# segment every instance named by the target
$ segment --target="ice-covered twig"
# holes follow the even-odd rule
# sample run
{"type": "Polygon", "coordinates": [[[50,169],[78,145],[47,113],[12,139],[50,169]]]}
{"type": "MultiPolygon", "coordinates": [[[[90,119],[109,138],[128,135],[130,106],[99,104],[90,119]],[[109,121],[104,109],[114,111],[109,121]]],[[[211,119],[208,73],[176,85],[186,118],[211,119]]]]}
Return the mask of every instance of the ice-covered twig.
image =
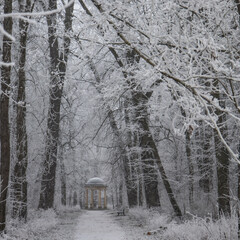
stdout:
{"type": "Polygon", "coordinates": [[[6,31],[5,30],[0,23],[0,33],[4,33],[2,34],[4,35],[8,38],[10,39],[8,40],[15,41],[15,38],[10,34],[6,31]]]}
{"type": "MultiPolygon", "coordinates": [[[[63,10],[69,7],[73,4],[75,0],[72,0],[67,3],[67,4],[60,8],[55,10],[39,12],[33,13],[29,12],[23,13],[14,13],[4,14],[0,15],[0,18],[11,17],[16,18],[20,18],[24,16],[26,17],[29,16],[34,17],[50,15],[61,12],[63,10]]],[[[30,19],[24,18],[28,20],[30,19]]]]}

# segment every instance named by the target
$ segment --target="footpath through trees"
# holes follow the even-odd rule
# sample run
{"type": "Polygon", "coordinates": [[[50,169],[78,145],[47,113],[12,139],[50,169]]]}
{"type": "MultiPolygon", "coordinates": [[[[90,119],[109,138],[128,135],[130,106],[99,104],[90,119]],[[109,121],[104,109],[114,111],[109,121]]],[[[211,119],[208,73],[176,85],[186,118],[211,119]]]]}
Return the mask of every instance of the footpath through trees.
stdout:
{"type": "Polygon", "coordinates": [[[92,239],[101,240],[123,240],[127,239],[125,235],[124,229],[114,221],[114,220],[111,216],[109,211],[101,211],[95,210],[97,211],[87,211],[82,214],[78,220],[77,229],[74,240],[94,240],[92,239]]]}

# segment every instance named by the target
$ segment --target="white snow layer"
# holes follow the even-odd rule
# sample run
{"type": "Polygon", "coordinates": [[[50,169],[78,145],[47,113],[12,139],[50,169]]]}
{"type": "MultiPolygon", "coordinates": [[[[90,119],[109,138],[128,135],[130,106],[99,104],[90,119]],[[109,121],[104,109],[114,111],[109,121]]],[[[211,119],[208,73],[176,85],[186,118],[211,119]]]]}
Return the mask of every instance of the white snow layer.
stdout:
{"type": "Polygon", "coordinates": [[[93,210],[89,211],[86,211],[82,214],[78,220],[78,222],[74,240],[122,240],[126,239],[125,236],[124,230],[117,224],[109,214],[107,211],[102,211],[93,210]]]}

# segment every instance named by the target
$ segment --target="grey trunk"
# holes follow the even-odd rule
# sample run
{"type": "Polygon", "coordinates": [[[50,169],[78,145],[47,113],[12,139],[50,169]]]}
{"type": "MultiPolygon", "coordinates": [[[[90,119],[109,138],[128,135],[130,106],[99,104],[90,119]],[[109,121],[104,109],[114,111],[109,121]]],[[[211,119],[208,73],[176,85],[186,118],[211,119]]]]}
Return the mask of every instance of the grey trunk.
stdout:
{"type": "MultiPolygon", "coordinates": [[[[0,170],[2,185],[1,183],[0,206],[0,232],[4,231],[6,224],[6,207],[8,190],[9,182],[10,160],[10,140],[9,117],[9,96],[10,88],[9,88],[11,80],[11,66],[1,66],[1,87],[2,95],[1,93],[0,114],[0,131],[1,137],[0,135],[1,147],[1,161],[0,170]]],[[[3,37],[2,54],[2,62],[7,63],[11,63],[11,49],[12,41],[8,37],[4,35],[3,37]]],[[[12,33],[12,17],[5,17],[3,21],[3,27],[5,31],[11,35],[12,33]]],[[[12,13],[12,0],[4,0],[4,14],[12,13]]]]}

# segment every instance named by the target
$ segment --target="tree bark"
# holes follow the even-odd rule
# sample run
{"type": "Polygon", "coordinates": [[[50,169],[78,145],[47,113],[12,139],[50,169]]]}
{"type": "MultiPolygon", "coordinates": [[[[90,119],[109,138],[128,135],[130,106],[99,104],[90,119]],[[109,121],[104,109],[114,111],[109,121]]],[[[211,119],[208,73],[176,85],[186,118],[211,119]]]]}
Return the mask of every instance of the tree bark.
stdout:
{"type": "Polygon", "coordinates": [[[114,115],[112,111],[108,105],[108,115],[110,126],[114,134],[118,141],[119,145],[120,153],[121,155],[120,162],[119,164],[122,169],[122,174],[123,174],[122,178],[125,183],[127,190],[128,204],[130,204],[129,200],[129,196],[131,199],[131,195],[129,195],[129,189],[128,191],[129,186],[130,182],[129,184],[130,171],[129,164],[127,156],[126,147],[124,144],[122,140],[121,134],[117,126],[114,115]]]}
{"type": "MultiPolygon", "coordinates": [[[[218,190],[218,205],[219,213],[222,214],[229,216],[231,212],[230,207],[230,199],[229,178],[229,157],[230,159],[229,153],[225,146],[221,141],[218,135],[215,131],[215,151],[217,162],[217,168],[218,190]]],[[[225,136],[226,135],[227,127],[222,125],[226,124],[225,120],[226,116],[222,113],[218,113],[219,118],[217,122],[223,136],[225,136]]]]}
{"type": "Polygon", "coordinates": [[[211,127],[206,125],[201,121],[200,123],[201,139],[201,147],[203,152],[202,157],[199,163],[200,172],[201,174],[201,178],[199,181],[199,185],[203,190],[206,193],[210,193],[212,189],[213,185],[213,162],[211,154],[211,142],[213,134],[212,129],[211,127]]]}
{"type": "MultiPolygon", "coordinates": [[[[240,239],[240,164],[238,164],[238,176],[237,183],[238,183],[237,187],[237,191],[238,203],[237,208],[238,224],[238,239],[240,239]]],[[[238,151],[239,161],[240,159],[240,142],[238,145],[238,151]]]]}
{"type": "MultiPolygon", "coordinates": [[[[26,86],[26,76],[25,69],[26,57],[27,37],[27,33],[29,24],[26,20],[19,19],[20,46],[19,55],[18,85],[17,104],[17,125],[16,129],[17,141],[17,161],[14,167],[13,186],[13,194],[14,198],[13,209],[13,217],[18,217],[26,221],[27,215],[27,183],[26,174],[28,163],[28,149],[27,142],[26,119],[26,96],[25,92],[26,86]]],[[[22,0],[19,0],[19,12],[31,12],[31,1],[27,0],[26,3],[22,0]]]]}
{"type": "MultiPolygon", "coordinates": [[[[188,178],[189,188],[189,205],[191,210],[192,210],[194,201],[194,166],[192,160],[191,143],[191,138],[192,130],[193,130],[190,125],[185,133],[185,148],[187,160],[189,174],[188,178]]],[[[187,117],[186,113],[183,107],[182,106],[180,107],[182,116],[185,118],[187,117]]],[[[174,100],[177,100],[174,96],[174,100]]]]}
{"type": "Polygon", "coordinates": [[[61,179],[60,178],[61,182],[61,202],[63,206],[66,206],[66,198],[67,194],[66,181],[66,175],[64,163],[63,164],[63,159],[61,159],[60,166],[60,171],[61,177],[60,175],[61,179]]]}
{"type": "MultiPolygon", "coordinates": [[[[230,155],[226,147],[222,142],[218,134],[216,129],[214,129],[215,151],[215,153],[217,161],[217,170],[218,192],[218,206],[219,214],[224,214],[228,216],[229,216],[231,212],[230,207],[230,200],[229,177],[229,163],[230,155]]],[[[216,116],[218,116],[217,122],[217,126],[225,140],[227,135],[226,115],[225,113],[218,109],[216,109],[215,112],[216,116]]],[[[215,90],[216,91],[212,92],[212,95],[215,99],[219,101],[219,104],[223,110],[225,107],[225,101],[221,95],[220,96],[219,88],[217,80],[214,81],[215,90]]]]}
{"type": "Polygon", "coordinates": [[[138,190],[140,190],[139,186],[137,190],[137,185],[140,186],[139,178],[134,180],[134,175],[138,174],[137,171],[137,165],[136,161],[137,157],[136,155],[136,151],[132,152],[131,148],[135,146],[136,146],[136,138],[135,134],[131,132],[131,125],[129,110],[129,99],[125,99],[124,106],[124,118],[126,126],[127,131],[126,134],[126,144],[127,152],[129,153],[126,153],[127,157],[126,159],[127,161],[125,165],[126,179],[126,185],[128,197],[129,207],[135,207],[138,201],[136,200],[140,199],[139,195],[140,191],[138,191],[138,190]]]}
{"type": "MultiPolygon", "coordinates": [[[[240,200],[240,164],[238,164],[238,206],[237,210],[238,220],[238,239],[240,240],[240,202],[239,204],[240,200]]],[[[235,3],[237,4],[238,20],[240,26],[240,0],[235,0],[235,3]]],[[[239,148],[238,150],[239,154],[239,155],[240,156],[240,144],[239,145],[238,149],[239,148]]],[[[239,159],[240,159],[240,157],[239,156],[239,159]]]]}
{"type": "MultiPolygon", "coordinates": [[[[9,182],[10,160],[10,141],[9,118],[9,97],[11,77],[11,66],[3,65],[1,68],[1,91],[2,91],[1,95],[0,112],[1,110],[0,119],[0,123],[1,131],[0,129],[1,138],[0,136],[1,146],[1,164],[0,168],[1,180],[0,209],[0,232],[4,231],[6,224],[6,207],[8,190],[9,182]]],[[[12,41],[5,35],[3,36],[2,55],[2,62],[7,63],[11,63],[11,49],[12,41]]],[[[12,33],[12,17],[5,17],[3,21],[3,27],[6,32],[11,35],[12,33]]],[[[12,0],[4,0],[4,14],[12,13],[12,0]]]]}
{"type": "Polygon", "coordinates": [[[137,123],[139,138],[139,146],[141,150],[141,162],[144,180],[145,191],[146,195],[146,203],[148,207],[154,207],[159,206],[160,202],[159,203],[158,188],[158,179],[157,172],[155,168],[155,157],[151,145],[151,141],[155,141],[149,136],[151,135],[150,130],[148,124],[148,119],[147,104],[148,98],[145,97],[141,91],[135,91],[137,92],[132,91],[133,97],[132,96],[133,104],[135,111],[135,118],[137,123]]]}
{"type": "MultiPolygon", "coordinates": [[[[41,185],[41,191],[39,204],[39,208],[45,209],[52,208],[54,203],[54,197],[55,181],[57,161],[57,155],[59,138],[60,116],[60,109],[64,83],[68,58],[70,44],[70,40],[69,33],[72,27],[72,14],[74,6],[73,3],[71,6],[65,9],[65,18],[64,22],[65,28],[65,34],[63,39],[64,51],[60,52],[58,39],[57,34],[57,19],[56,13],[47,16],[48,32],[48,39],[50,51],[50,78],[51,76],[50,85],[50,93],[49,108],[47,124],[46,154],[43,165],[43,173],[41,185]]],[[[57,9],[57,0],[49,0],[49,10],[51,11],[57,9]]]]}
{"type": "Polygon", "coordinates": [[[191,142],[190,135],[191,137],[190,129],[188,129],[185,134],[186,143],[186,152],[188,165],[189,175],[189,202],[190,208],[192,211],[194,200],[194,168],[191,157],[191,148],[190,146],[191,142]]]}

